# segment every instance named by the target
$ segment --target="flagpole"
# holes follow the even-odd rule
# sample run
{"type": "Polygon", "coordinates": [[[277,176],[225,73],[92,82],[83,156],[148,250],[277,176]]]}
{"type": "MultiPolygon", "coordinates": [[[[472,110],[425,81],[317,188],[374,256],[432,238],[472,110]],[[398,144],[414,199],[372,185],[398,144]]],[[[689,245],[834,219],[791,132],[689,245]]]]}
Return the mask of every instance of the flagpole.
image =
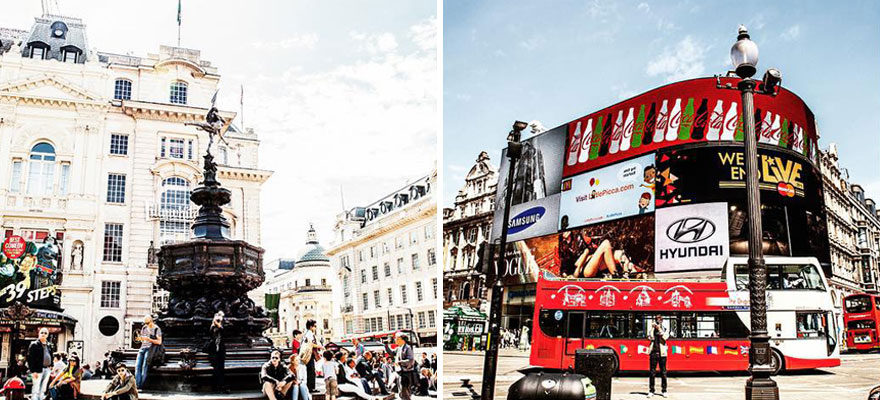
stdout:
{"type": "Polygon", "coordinates": [[[181,5],[182,0],[178,0],[178,11],[177,15],[178,29],[177,46],[178,48],[180,47],[181,27],[181,21],[182,3],[181,5]]]}

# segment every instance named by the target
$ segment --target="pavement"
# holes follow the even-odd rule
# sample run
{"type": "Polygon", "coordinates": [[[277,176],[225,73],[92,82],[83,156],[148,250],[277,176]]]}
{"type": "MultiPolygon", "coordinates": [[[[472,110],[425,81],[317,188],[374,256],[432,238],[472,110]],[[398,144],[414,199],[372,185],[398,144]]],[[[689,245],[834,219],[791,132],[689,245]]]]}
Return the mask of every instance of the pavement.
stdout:
{"type": "MultiPolygon", "coordinates": [[[[846,354],[841,356],[841,366],[808,371],[787,372],[773,378],[778,384],[781,399],[827,400],[865,400],[870,389],[880,384],[880,354],[846,354]]],[[[670,399],[705,400],[709,394],[712,400],[740,400],[744,398],[744,387],[748,373],[719,373],[715,372],[687,373],[669,373],[668,390],[670,399]]],[[[462,399],[470,396],[469,390],[461,387],[461,379],[469,379],[475,391],[480,391],[483,365],[483,352],[444,352],[443,399],[462,399]]],[[[528,353],[510,349],[500,350],[495,399],[506,399],[508,387],[522,376],[517,370],[528,365],[528,353]]],[[[625,373],[612,379],[612,400],[646,399],[648,377],[646,373],[625,373]]]]}

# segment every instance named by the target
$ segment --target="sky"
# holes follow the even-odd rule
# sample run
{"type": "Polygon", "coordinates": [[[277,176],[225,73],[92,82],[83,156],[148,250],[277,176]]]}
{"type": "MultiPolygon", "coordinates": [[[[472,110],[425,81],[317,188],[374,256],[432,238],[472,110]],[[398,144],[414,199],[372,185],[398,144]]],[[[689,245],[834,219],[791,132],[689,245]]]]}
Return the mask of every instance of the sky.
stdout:
{"type": "MultiPolygon", "coordinates": [[[[240,85],[244,85],[244,125],[254,129],[261,140],[259,168],[275,171],[261,192],[262,243],[267,261],[280,257],[293,257],[304,244],[309,223],[313,222],[323,245],[329,244],[336,215],[345,209],[369,204],[436,168],[439,96],[437,3],[429,0],[326,1],[312,0],[234,1],[182,0],[181,46],[201,50],[201,57],[218,67],[221,77],[218,104],[221,109],[239,112],[240,85]]],[[[177,0],[126,1],[94,0],[53,0],[50,12],[84,19],[89,46],[100,51],[141,56],[158,51],[160,45],[177,45],[177,0]]],[[[0,26],[27,30],[42,12],[39,0],[17,1],[15,7],[5,7],[0,15],[0,26]]]]}
{"type": "Polygon", "coordinates": [[[841,165],[849,171],[851,183],[861,183],[868,195],[880,200],[880,20],[880,1],[821,2],[817,1],[628,1],[482,1],[446,0],[443,7],[443,207],[451,207],[467,173],[481,151],[487,150],[495,167],[514,120],[537,120],[550,129],[666,83],[697,77],[722,74],[731,69],[729,51],[736,38],[738,24],[745,24],[759,48],[758,79],[769,66],[782,71],[782,85],[800,96],[814,112],[821,136],[820,147],[827,150],[829,143],[837,143],[841,165]]]}

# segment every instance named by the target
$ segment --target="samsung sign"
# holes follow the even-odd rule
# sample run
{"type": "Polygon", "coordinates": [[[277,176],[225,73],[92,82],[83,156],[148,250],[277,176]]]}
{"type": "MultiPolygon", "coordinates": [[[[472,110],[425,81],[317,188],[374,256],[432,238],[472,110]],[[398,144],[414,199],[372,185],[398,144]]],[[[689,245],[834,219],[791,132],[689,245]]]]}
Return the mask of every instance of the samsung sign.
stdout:
{"type": "Polygon", "coordinates": [[[675,272],[693,270],[720,269],[726,261],[729,254],[727,203],[708,203],[677,206],[657,209],[655,221],[657,232],[655,259],[655,272],[675,272]]]}
{"type": "Polygon", "coordinates": [[[509,222],[508,234],[514,234],[525,230],[540,221],[546,212],[545,206],[537,206],[528,209],[511,218],[509,222]]]}

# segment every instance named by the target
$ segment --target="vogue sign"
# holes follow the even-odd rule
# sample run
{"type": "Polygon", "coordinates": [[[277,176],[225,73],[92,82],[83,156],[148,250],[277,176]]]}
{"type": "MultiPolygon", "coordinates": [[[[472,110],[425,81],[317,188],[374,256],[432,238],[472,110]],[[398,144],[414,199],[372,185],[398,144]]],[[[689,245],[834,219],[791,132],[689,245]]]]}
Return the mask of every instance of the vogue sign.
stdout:
{"type": "Polygon", "coordinates": [[[727,202],[683,205],[672,207],[660,208],[655,211],[655,223],[658,234],[656,238],[655,265],[655,272],[675,272],[693,270],[721,269],[729,256],[729,243],[727,202]]]}

